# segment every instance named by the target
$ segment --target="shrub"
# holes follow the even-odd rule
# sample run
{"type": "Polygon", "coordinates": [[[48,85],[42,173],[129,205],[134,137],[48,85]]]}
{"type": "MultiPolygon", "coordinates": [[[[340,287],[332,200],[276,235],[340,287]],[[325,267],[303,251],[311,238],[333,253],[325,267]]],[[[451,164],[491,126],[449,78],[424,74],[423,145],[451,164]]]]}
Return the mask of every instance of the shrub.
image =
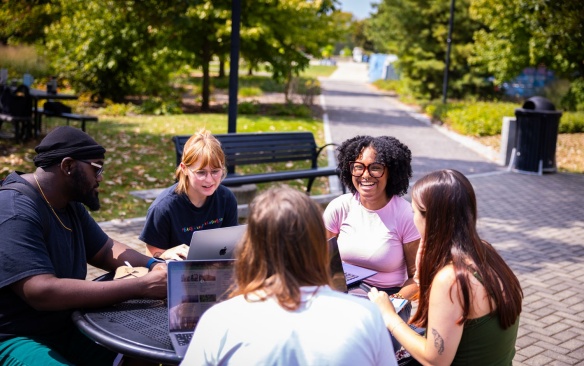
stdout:
{"type": "Polygon", "coordinates": [[[575,80],[571,83],[570,88],[568,92],[562,99],[561,104],[564,109],[572,111],[584,111],[584,78],[580,78],[575,80]]]}
{"type": "Polygon", "coordinates": [[[374,85],[380,89],[387,91],[391,91],[396,93],[400,93],[399,92],[402,87],[401,82],[398,80],[381,80],[381,79],[374,82],[373,83],[374,85]]]}
{"type": "Polygon", "coordinates": [[[180,106],[180,102],[176,100],[165,100],[161,98],[157,97],[153,97],[147,99],[137,108],[140,114],[167,115],[182,114],[182,110],[180,106]]]}
{"type": "Polygon", "coordinates": [[[241,114],[247,115],[258,114],[260,110],[260,107],[259,102],[254,100],[255,101],[246,102],[242,102],[238,104],[238,113],[241,114]]]}
{"type": "Polygon", "coordinates": [[[259,96],[263,94],[262,90],[260,88],[256,87],[241,87],[243,88],[239,88],[238,95],[241,97],[248,97],[259,96]]]}
{"type": "Polygon", "coordinates": [[[432,101],[423,105],[424,112],[431,116],[434,122],[438,121],[447,125],[456,131],[462,134],[476,136],[489,136],[496,135],[501,133],[502,119],[506,116],[514,116],[514,110],[517,106],[512,103],[479,102],[465,101],[450,102],[446,104],[436,101],[432,101]]]}
{"type": "Polygon", "coordinates": [[[287,104],[274,104],[271,108],[268,113],[275,116],[292,116],[300,118],[310,118],[312,114],[311,110],[308,106],[301,104],[285,103],[287,104]]]}
{"type": "Polygon", "coordinates": [[[584,132],[584,112],[564,112],[560,120],[559,129],[559,133],[580,133],[584,132]]]}
{"type": "Polygon", "coordinates": [[[503,117],[508,116],[513,116],[516,105],[511,103],[499,103],[477,102],[475,103],[466,103],[453,111],[447,112],[447,118],[452,128],[458,132],[466,135],[479,136],[489,136],[496,135],[501,133],[502,121],[503,117]]]}
{"type": "Polygon", "coordinates": [[[314,97],[315,97],[321,94],[321,89],[319,80],[313,79],[307,79],[301,78],[299,83],[298,83],[296,92],[301,98],[304,105],[310,106],[314,104],[314,97]]]}
{"type": "Polygon", "coordinates": [[[99,114],[103,114],[111,116],[126,116],[136,114],[140,113],[139,112],[138,108],[134,105],[130,103],[110,103],[100,110],[99,114]]]}

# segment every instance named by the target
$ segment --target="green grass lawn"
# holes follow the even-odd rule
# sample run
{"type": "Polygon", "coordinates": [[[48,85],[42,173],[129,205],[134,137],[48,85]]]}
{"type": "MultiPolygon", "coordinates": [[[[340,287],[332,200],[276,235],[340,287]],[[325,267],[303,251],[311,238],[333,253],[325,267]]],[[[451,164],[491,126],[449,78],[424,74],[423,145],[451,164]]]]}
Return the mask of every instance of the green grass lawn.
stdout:
{"type": "MultiPolygon", "coordinates": [[[[99,115],[99,123],[88,123],[87,132],[107,149],[105,165],[104,178],[100,186],[101,211],[91,213],[97,221],[139,217],[145,216],[147,209],[151,203],[130,195],[131,191],[168,187],[174,183],[174,173],[176,161],[174,146],[171,138],[175,135],[189,135],[204,127],[214,133],[227,133],[227,114],[189,114],[156,116],[148,115],[124,116],[129,111],[137,112],[127,105],[115,104],[90,112],[99,115]]],[[[314,134],[318,145],[325,145],[322,121],[314,118],[290,117],[279,115],[244,115],[240,113],[237,120],[237,132],[309,131],[314,134]]],[[[0,179],[13,171],[30,172],[34,170],[33,157],[35,156],[34,147],[39,143],[40,139],[28,141],[24,144],[14,144],[11,140],[0,139],[0,179]]],[[[239,86],[247,93],[283,92],[283,85],[274,81],[270,76],[241,76],[239,86]]],[[[238,168],[237,173],[256,172],[270,170],[294,169],[302,167],[309,167],[309,163],[289,163],[238,168]]],[[[303,83],[319,76],[328,76],[335,70],[335,66],[312,65],[300,75],[303,83]]],[[[314,182],[311,193],[316,194],[328,193],[328,179],[323,177],[314,182]]],[[[195,76],[184,75],[177,77],[177,82],[181,85],[198,87],[201,79],[195,76]]],[[[228,78],[212,78],[213,89],[228,89],[228,78]]],[[[44,118],[45,132],[63,123],[62,119],[44,118]]],[[[295,180],[284,183],[299,189],[305,189],[307,180],[295,180]]],[[[290,109],[286,115],[304,115],[295,112],[303,105],[286,106],[281,107],[290,109]]],[[[81,100],[68,103],[76,110],[84,110],[82,97],[81,100]]],[[[326,154],[322,154],[318,165],[327,166],[326,154]]],[[[273,184],[258,184],[259,191],[273,184]]],[[[4,129],[10,128],[9,124],[5,124],[4,129]]]]}
{"type": "MultiPolygon", "coordinates": [[[[119,116],[113,117],[101,116],[98,123],[88,125],[87,132],[107,149],[105,164],[104,178],[100,186],[101,211],[91,213],[97,221],[139,217],[145,216],[147,209],[151,203],[130,195],[130,191],[167,187],[174,183],[174,172],[176,165],[174,145],[171,139],[174,135],[191,134],[204,127],[215,133],[227,133],[227,116],[223,114],[187,114],[171,116],[119,116]]],[[[322,121],[311,118],[303,118],[256,116],[238,116],[237,132],[309,131],[314,134],[318,145],[325,144],[322,121]]],[[[40,140],[15,145],[11,140],[0,140],[0,178],[15,170],[29,172],[35,168],[32,159],[35,155],[34,148],[40,140]]],[[[253,166],[237,172],[258,171],[269,169],[293,169],[299,166],[290,163],[277,166],[253,166]]],[[[312,194],[328,193],[328,181],[325,177],[316,180],[312,189],[312,194]]],[[[45,119],[47,128],[50,129],[63,123],[62,119],[45,119]]],[[[299,189],[305,189],[306,180],[284,182],[299,189]]],[[[322,159],[318,165],[326,166],[326,154],[322,154],[322,159]]],[[[261,191],[270,184],[257,185],[261,191]]]]}

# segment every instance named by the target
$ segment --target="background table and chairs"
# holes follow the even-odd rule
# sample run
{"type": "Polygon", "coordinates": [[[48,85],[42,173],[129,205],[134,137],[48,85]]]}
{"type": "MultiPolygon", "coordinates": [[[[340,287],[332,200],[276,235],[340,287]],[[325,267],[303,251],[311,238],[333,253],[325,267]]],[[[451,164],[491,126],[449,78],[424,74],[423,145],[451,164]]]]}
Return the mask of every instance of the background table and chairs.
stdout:
{"type": "Polygon", "coordinates": [[[40,113],[39,105],[39,101],[44,100],[49,100],[53,101],[58,100],[74,100],[78,99],[78,95],[56,92],[58,91],[51,92],[44,90],[34,89],[30,89],[30,95],[32,99],[32,106],[34,118],[34,131],[33,131],[35,138],[39,135],[42,128],[42,113],[40,113]]]}
{"type": "Polygon", "coordinates": [[[39,107],[39,102],[43,100],[73,100],[78,99],[78,95],[36,89],[30,88],[23,84],[17,85],[6,85],[0,85],[0,127],[3,122],[13,123],[14,128],[14,138],[18,141],[23,141],[34,137],[38,137],[42,128],[42,111],[39,107]]]}
{"type": "MultiPolygon", "coordinates": [[[[23,84],[17,85],[0,84],[0,128],[4,122],[13,123],[14,139],[18,141],[25,141],[33,137],[38,137],[42,129],[42,117],[44,112],[40,105],[41,101],[77,100],[79,95],[64,93],[59,93],[56,89],[50,90],[33,89],[23,84]]],[[[80,116],[82,117],[95,118],[90,116],[80,116]]],[[[58,114],[53,114],[58,117],[58,114]]]]}

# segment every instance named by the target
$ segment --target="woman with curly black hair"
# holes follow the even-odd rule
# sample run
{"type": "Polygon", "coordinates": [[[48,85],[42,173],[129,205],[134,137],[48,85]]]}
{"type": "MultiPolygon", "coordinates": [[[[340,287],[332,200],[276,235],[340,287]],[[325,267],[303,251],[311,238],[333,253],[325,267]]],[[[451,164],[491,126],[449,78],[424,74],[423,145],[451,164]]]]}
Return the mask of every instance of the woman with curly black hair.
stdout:
{"type": "MultiPolygon", "coordinates": [[[[343,261],[375,270],[377,274],[365,280],[367,284],[387,293],[391,296],[410,300],[418,291],[418,286],[414,280],[416,255],[420,239],[420,235],[413,222],[413,213],[410,205],[402,196],[407,192],[412,175],[411,160],[411,152],[408,147],[395,138],[387,136],[374,137],[370,136],[357,136],[344,142],[337,150],[342,183],[349,188],[350,192],[335,199],[327,207],[324,214],[325,226],[330,237],[337,236],[339,249],[343,261]]],[[[399,313],[407,321],[411,312],[411,304],[399,313]]]]}

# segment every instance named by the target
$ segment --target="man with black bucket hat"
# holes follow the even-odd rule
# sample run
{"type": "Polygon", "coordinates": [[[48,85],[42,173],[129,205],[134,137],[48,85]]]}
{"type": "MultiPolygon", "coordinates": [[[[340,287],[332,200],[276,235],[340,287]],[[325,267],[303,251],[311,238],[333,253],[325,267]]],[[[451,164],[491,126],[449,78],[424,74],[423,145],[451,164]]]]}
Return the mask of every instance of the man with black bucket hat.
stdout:
{"type": "Polygon", "coordinates": [[[166,266],[108,237],[89,214],[84,205],[91,210],[99,210],[98,187],[103,178],[105,149],[86,133],[68,126],[53,129],[35,149],[37,153],[34,162],[37,168],[34,172],[26,174],[14,172],[7,176],[0,191],[0,364],[76,365],[111,365],[117,355],[91,341],[76,329],[71,319],[72,310],[83,308],[102,307],[134,298],[163,299],[166,295],[166,266]],[[115,281],[86,281],[87,263],[108,271],[123,266],[126,261],[135,267],[147,267],[152,270],[142,277],[115,281]]]}

